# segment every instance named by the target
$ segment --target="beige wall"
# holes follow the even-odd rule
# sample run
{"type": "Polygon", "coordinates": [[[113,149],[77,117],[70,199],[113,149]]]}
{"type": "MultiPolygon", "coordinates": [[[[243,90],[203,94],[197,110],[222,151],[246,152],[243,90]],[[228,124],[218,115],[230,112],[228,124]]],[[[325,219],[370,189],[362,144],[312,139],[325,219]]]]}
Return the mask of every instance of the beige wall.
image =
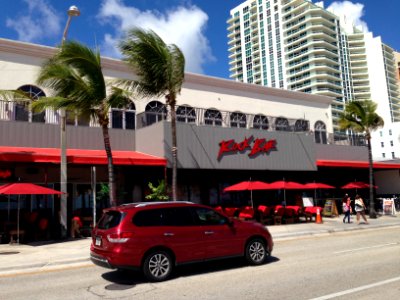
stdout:
{"type": "MultiPolygon", "coordinates": [[[[178,97],[177,104],[207,109],[214,108],[223,111],[238,111],[248,114],[262,114],[274,117],[283,117],[291,119],[305,119],[310,121],[310,128],[313,129],[315,122],[321,121],[326,124],[328,133],[332,133],[331,98],[273,88],[265,87],[195,74],[185,73],[185,81],[181,93],[178,97]]],[[[15,89],[26,84],[34,84],[37,73],[43,61],[54,53],[54,48],[8,40],[0,39],[0,68],[5,76],[0,77],[0,89],[15,89]]],[[[133,78],[131,72],[121,61],[103,58],[103,67],[105,75],[109,78],[133,78]]],[[[137,114],[143,112],[150,101],[155,100],[165,103],[165,98],[159,99],[134,99],[137,114]]],[[[44,90],[47,95],[50,91],[44,90]]]]}

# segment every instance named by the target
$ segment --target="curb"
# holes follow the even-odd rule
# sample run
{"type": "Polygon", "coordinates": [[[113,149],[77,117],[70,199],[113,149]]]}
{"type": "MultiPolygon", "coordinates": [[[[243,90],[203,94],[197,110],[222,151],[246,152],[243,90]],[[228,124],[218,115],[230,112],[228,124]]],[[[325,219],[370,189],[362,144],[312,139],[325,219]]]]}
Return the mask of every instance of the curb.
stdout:
{"type": "Polygon", "coordinates": [[[399,227],[400,229],[400,224],[378,224],[376,225],[357,225],[357,227],[353,226],[348,228],[342,228],[338,229],[332,228],[328,229],[324,229],[317,231],[316,230],[312,231],[304,231],[288,233],[281,233],[275,234],[271,233],[274,241],[293,239],[301,237],[308,237],[326,235],[344,232],[348,232],[362,230],[373,230],[381,228],[399,227]]]}
{"type": "Polygon", "coordinates": [[[86,258],[81,258],[66,260],[58,260],[50,262],[39,263],[35,264],[23,265],[18,265],[7,267],[0,268],[0,274],[4,272],[14,271],[30,269],[38,269],[46,267],[52,267],[64,265],[77,264],[86,262],[90,262],[90,258],[88,257],[84,257],[86,258]]]}

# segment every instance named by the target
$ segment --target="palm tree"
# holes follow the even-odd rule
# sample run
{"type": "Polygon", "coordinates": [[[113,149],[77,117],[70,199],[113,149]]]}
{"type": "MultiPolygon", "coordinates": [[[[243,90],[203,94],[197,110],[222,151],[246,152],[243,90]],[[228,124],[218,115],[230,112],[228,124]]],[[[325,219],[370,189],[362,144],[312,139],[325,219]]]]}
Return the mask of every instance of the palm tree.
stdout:
{"type": "Polygon", "coordinates": [[[37,79],[37,83],[42,86],[50,89],[54,94],[49,97],[43,97],[32,103],[32,109],[37,110],[43,110],[48,107],[57,110],[62,108],[75,113],[83,118],[97,120],[102,129],[104,144],[108,162],[109,189],[110,205],[115,207],[116,203],[116,194],[113,162],[109,132],[108,128],[109,124],[109,111],[111,107],[125,107],[129,102],[127,92],[119,88],[112,86],[105,80],[102,70],[100,53],[89,48],[75,41],[65,41],[60,50],[42,66],[37,79]]]}
{"type": "Polygon", "coordinates": [[[376,218],[375,205],[374,207],[373,190],[374,187],[373,182],[373,163],[371,147],[371,132],[379,128],[384,126],[384,121],[376,112],[377,104],[370,100],[365,100],[363,101],[355,101],[351,102],[346,106],[345,110],[341,115],[339,121],[339,125],[341,129],[350,129],[355,132],[364,133],[367,140],[368,151],[369,169],[369,174],[370,212],[370,218],[376,218]]]}
{"type": "Polygon", "coordinates": [[[175,109],[177,96],[180,92],[184,79],[185,58],[180,49],[174,44],[168,45],[152,30],[147,31],[138,28],[134,28],[128,31],[126,38],[118,44],[121,51],[125,58],[124,59],[133,70],[138,79],[124,82],[127,85],[140,96],[145,97],[158,97],[165,96],[166,102],[170,109],[171,117],[172,147],[172,200],[176,202],[177,198],[176,192],[177,188],[177,147],[176,124],[176,113],[175,109]]]}

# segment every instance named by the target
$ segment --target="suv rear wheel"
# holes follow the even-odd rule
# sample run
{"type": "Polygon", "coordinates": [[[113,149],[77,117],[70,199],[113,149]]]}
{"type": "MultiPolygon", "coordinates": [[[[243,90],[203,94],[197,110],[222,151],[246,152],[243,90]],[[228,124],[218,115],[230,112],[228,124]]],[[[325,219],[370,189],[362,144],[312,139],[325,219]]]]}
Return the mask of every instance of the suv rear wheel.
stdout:
{"type": "Polygon", "coordinates": [[[269,255],[269,253],[267,249],[266,248],[265,243],[262,239],[258,238],[254,238],[248,242],[246,246],[245,256],[247,261],[251,264],[254,265],[259,265],[264,263],[269,255]]]}
{"type": "Polygon", "coordinates": [[[151,281],[162,281],[167,279],[170,275],[172,271],[173,267],[173,262],[171,256],[165,251],[161,250],[157,250],[147,255],[144,261],[143,268],[143,272],[147,279],[151,281]]]}

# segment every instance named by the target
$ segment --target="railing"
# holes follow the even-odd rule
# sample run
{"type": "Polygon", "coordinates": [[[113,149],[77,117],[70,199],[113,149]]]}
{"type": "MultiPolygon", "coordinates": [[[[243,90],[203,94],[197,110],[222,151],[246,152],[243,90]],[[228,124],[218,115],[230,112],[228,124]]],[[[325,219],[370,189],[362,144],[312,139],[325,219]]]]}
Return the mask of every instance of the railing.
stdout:
{"type": "MultiPolygon", "coordinates": [[[[325,129],[313,131],[309,121],[301,118],[297,119],[286,118],[282,116],[269,116],[261,114],[246,114],[239,112],[220,111],[213,109],[195,108],[187,107],[182,115],[177,112],[177,122],[181,122],[200,126],[229,127],[249,129],[256,129],[266,131],[302,132],[314,136],[315,143],[328,144],[336,144],[358,146],[365,146],[365,137],[361,135],[332,134],[327,133],[325,129]]],[[[131,130],[143,128],[164,120],[170,121],[170,113],[166,109],[159,112],[144,112],[136,114],[134,110],[112,110],[110,113],[110,127],[126,130],[131,130]]],[[[34,114],[29,110],[27,105],[22,102],[17,103],[13,102],[0,101],[0,120],[7,121],[14,121],[37,122],[48,124],[59,124],[59,113],[49,109],[42,113],[34,114]]],[[[80,126],[99,127],[98,123],[92,120],[83,120],[72,114],[71,113],[68,119],[68,124],[74,126],[80,126]]]]}

